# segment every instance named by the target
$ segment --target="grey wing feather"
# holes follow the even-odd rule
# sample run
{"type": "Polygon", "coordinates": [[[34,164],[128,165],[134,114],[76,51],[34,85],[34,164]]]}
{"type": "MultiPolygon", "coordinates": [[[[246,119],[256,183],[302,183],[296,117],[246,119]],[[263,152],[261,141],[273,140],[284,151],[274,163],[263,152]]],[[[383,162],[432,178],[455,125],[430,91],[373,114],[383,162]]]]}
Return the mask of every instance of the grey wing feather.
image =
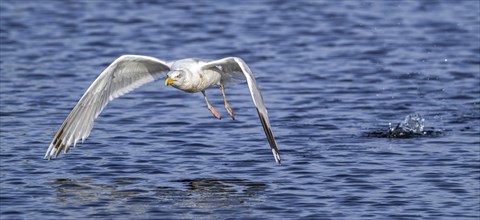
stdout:
{"type": "Polygon", "coordinates": [[[45,158],[51,159],[54,155],[56,157],[63,151],[67,153],[72,143],[75,147],[79,140],[83,140],[89,136],[95,120],[108,103],[110,101],[144,84],[154,81],[170,69],[168,64],[164,61],[152,57],[136,55],[124,55],[117,59],[101,73],[84,94],[69,114],[55,135],[46,152],[45,158]]]}
{"type": "Polygon", "coordinates": [[[246,79],[246,77],[239,65],[221,65],[219,66],[218,66],[224,74],[222,74],[221,81],[221,83],[225,85],[226,84],[240,82],[244,82],[246,79]]]}
{"type": "Polygon", "coordinates": [[[222,82],[229,80],[233,77],[239,72],[243,74],[246,79],[253,101],[255,105],[264,131],[270,146],[276,162],[280,164],[281,160],[276,142],[272,132],[266,108],[264,104],[262,95],[257,85],[254,77],[250,69],[242,59],[235,57],[228,57],[223,59],[208,62],[201,68],[204,69],[217,68],[222,70],[222,82]]]}

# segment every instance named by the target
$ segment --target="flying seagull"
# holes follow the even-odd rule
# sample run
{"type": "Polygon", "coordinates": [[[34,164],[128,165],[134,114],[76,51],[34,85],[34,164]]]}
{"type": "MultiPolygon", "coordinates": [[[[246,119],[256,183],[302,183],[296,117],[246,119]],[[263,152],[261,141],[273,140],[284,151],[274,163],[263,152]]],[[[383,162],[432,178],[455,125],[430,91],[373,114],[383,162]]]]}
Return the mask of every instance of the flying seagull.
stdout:
{"type": "Polygon", "coordinates": [[[220,113],[209,103],[205,89],[215,86],[219,86],[223,96],[225,108],[232,119],[234,119],[234,114],[227,101],[224,89],[225,84],[240,76],[246,80],[261,123],[277,164],[281,162],[276,142],[274,138],[262,96],[250,69],[242,59],[235,57],[229,57],[217,60],[209,60],[190,58],[167,62],[153,57],[137,55],[123,55],[117,59],[102,72],[87,90],[69,114],[55,135],[46,152],[45,158],[51,159],[58,156],[62,150],[67,154],[72,143],[74,148],[79,140],[84,141],[89,135],[95,120],[108,103],[108,102],[145,84],[159,79],[163,74],[167,73],[165,84],[186,92],[192,93],[201,92],[208,108],[215,118],[221,119],[220,113]]]}

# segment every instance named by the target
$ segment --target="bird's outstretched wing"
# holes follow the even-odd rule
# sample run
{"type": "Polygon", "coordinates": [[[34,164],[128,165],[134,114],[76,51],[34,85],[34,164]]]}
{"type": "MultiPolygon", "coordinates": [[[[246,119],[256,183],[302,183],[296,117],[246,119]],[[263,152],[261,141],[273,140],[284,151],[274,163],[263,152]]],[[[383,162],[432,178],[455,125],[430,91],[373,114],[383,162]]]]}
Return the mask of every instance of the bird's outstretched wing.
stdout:
{"type": "Polygon", "coordinates": [[[169,65],[164,61],[152,57],[136,55],[124,55],[117,59],[101,73],[84,94],[69,114],[55,135],[46,152],[45,158],[52,159],[53,156],[57,157],[63,149],[65,153],[69,150],[71,143],[75,146],[78,140],[83,140],[88,137],[93,126],[94,121],[108,103],[110,101],[142,85],[153,81],[157,79],[164,73],[170,70],[169,65]]]}
{"type": "Polygon", "coordinates": [[[203,70],[214,68],[221,70],[222,74],[222,82],[225,77],[228,81],[235,74],[239,72],[243,73],[247,81],[248,86],[254,103],[256,107],[263,129],[265,133],[273,154],[276,162],[280,164],[281,160],[276,142],[272,132],[266,108],[263,101],[263,98],[257,85],[254,77],[250,69],[242,59],[235,57],[228,57],[218,60],[208,62],[202,66],[203,70]]]}

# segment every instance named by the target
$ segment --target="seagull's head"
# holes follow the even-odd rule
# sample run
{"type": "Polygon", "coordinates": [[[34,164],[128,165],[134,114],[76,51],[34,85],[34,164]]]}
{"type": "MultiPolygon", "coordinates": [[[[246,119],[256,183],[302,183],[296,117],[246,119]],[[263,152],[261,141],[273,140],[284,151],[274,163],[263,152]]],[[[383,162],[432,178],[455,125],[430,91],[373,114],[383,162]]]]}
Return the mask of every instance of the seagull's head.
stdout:
{"type": "Polygon", "coordinates": [[[169,72],[165,81],[165,84],[166,86],[171,85],[174,87],[178,87],[182,85],[185,80],[186,76],[185,71],[181,70],[175,70],[170,72],[169,72]]]}

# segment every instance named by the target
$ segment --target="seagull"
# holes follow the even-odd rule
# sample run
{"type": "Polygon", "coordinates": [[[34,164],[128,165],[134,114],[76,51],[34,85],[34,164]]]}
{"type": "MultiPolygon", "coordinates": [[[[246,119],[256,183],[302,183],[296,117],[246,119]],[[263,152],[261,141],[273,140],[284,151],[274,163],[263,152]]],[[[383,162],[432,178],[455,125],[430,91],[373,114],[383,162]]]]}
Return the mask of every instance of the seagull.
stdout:
{"type": "Polygon", "coordinates": [[[221,116],[208,100],[205,90],[212,87],[218,86],[222,94],[225,108],[230,116],[234,120],[235,116],[226,98],[224,85],[239,77],[246,80],[254,104],[267,139],[277,164],[281,163],[279,152],[271,127],[263,99],[254,77],[250,69],[242,59],[237,57],[229,57],[217,60],[212,60],[189,58],[172,61],[164,61],[153,57],[140,55],[123,55],[110,64],[97,78],[86,91],[64,121],[56,133],[45,154],[45,159],[50,159],[58,157],[62,150],[67,154],[71,145],[75,147],[79,140],[83,142],[89,135],[93,127],[94,121],[110,101],[131,91],[143,85],[154,81],[166,74],[165,85],[170,86],[185,92],[192,93],[201,92],[209,110],[215,118],[221,119],[221,116]]]}

